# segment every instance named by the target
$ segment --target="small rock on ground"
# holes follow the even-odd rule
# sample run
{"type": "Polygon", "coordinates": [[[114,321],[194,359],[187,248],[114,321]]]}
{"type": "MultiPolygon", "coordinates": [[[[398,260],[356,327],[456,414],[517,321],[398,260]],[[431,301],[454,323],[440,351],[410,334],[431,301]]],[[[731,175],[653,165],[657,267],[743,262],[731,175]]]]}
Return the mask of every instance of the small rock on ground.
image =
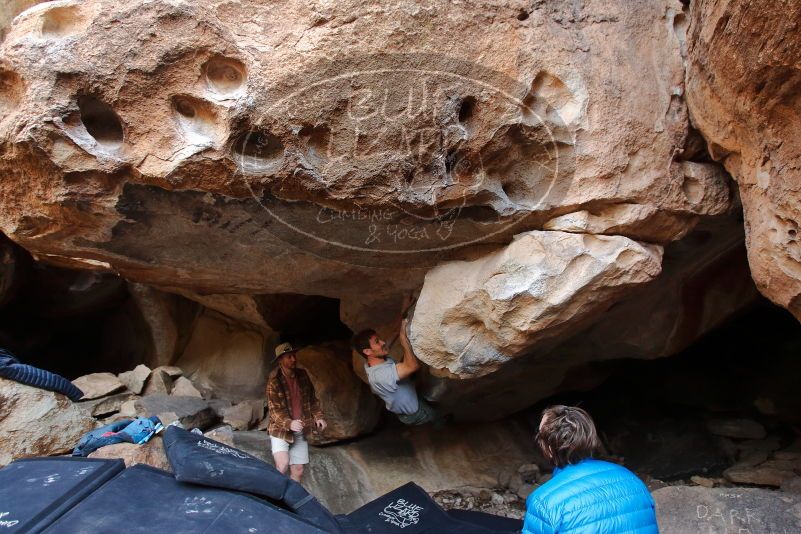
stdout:
{"type": "Polygon", "coordinates": [[[505,489],[495,488],[491,489],[483,488],[458,488],[431,493],[433,499],[446,510],[452,509],[473,510],[516,519],[523,519],[525,512],[525,500],[519,496],[505,489]]]}

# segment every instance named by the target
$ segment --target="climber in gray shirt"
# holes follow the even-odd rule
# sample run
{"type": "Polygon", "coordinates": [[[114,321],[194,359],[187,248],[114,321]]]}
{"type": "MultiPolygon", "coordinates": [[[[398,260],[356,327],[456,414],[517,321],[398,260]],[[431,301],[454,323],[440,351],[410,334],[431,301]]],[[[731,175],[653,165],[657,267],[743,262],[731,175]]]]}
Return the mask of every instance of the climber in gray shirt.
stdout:
{"type": "Polygon", "coordinates": [[[419,425],[436,420],[438,416],[435,410],[426,401],[419,397],[409,377],[420,368],[420,364],[413,351],[406,332],[408,320],[404,319],[401,325],[399,339],[404,352],[403,361],[396,363],[393,359],[388,357],[389,353],[387,343],[372,329],[363,330],[355,335],[352,340],[352,348],[365,359],[365,369],[372,391],[385,402],[387,410],[396,414],[402,423],[410,425],[419,425]]]}

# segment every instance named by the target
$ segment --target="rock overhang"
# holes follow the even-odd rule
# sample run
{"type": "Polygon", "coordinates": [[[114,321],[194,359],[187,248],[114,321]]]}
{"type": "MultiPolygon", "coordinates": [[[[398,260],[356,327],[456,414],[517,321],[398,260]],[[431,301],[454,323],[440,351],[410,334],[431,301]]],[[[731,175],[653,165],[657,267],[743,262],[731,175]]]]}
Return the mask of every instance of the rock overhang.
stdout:
{"type": "MultiPolygon", "coordinates": [[[[21,14],[4,43],[2,100],[12,110],[0,124],[3,147],[0,167],[11,179],[0,185],[0,229],[30,251],[52,261],[93,262],[141,283],[201,293],[304,293],[341,299],[341,316],[352,329],[388,323],[401,294],[424,286],[426,274],[455,262],[481,262],[516,246],[512,236],[541,230],[545,239],[569,231],[575,240],[633,239],[631,247],[661,246],[687,235],[700,221],[727,213],[733,204],[725,174],[711,163],[682,160],[689,129],[683,94],[682,34],[673,27],[681,6],[677,2],[646,0],[637,2],[592,2],[575,11],[568,3],[537,7],[520,20],[522,6],[432,3],[426,6],[370,6],[357,3],[285,5],[281,11],[254,1],[234,9],[228,3],[154,2],[119,7],[108,2],[53,2],[21,14]]],[[[520,328],[523,347],[513,353],[524,356],[537,346],[538,328],[520,328]]],[[[418,343],[422,359],[448,375],[438,357],[418,343]]],[[[483,376],[490,369],[477,364],[462,368],[462,376],[483,376]]],[[[501,336],[487,346],[487,353],[508,353],[501,336]]],[[[622,291],[597,307],[601,311],[629,294],[622,291]]],[[[584,318],[565,325],[571,333],[587,324],[584,318]]],[[[562,273],[561,288],[574,281],[562,273]]],[[[646,279],[658,276],[655,263],[646,279]]]]}

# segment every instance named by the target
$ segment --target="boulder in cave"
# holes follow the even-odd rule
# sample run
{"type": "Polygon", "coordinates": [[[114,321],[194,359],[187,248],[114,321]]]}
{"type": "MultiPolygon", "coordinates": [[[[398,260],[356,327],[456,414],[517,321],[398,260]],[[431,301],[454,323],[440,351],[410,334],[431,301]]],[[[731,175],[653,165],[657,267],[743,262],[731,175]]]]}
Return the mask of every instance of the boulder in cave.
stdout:
{"type": "Polygon", "coordinates": [[[96,424],[93,418],[63,395],[0,378],[0,466],[5,466],[14,459],[19,458],[65,454],[72,450],[84,433],[93,429],[96,424]]]}
{"type": "Polygon", "coordinates": [[[180,375],[175,381],[170,394],[176,396],[189,396],[202,398],[202,395],[189,379],[180,375]]]}
{"type": "Polygon", "coordinates": [[[143,417],[158,416],[165,426],[175,421],[179,421],[183,427],[189,429],[194,428],[207,429],[219,418],[206,400],[194,397],[182,397],[157,394],[138,398],[134,404],[136,416],[143,417]]]}
{"type": "Polygon", "coordinates": [[[154,395],[158,394],[165,395],[169,395],[173,387],[173,380],[167,372],[160,368],[157,368],[152,371],[142,392],[142,395],[154,395]]]}
{"type": "Polygon", "coordinates": [[[648,247],[621,236],[601,236],[550,231],[521,233],[505,249],[471,262],[453,262],[440,265],[429,272],[415,308],[410,338],[420,358],[437,370],[443,370],[461,377],[482,376],[568,330],[579,328],[596,319],[629,291],[656,278],[661,273],[662,247],[648,247]]]}
{"type": "Polygon", "coordinates": [[[270,347],[264,333],[245,324],[235,322],[219,314],[206,310],[194,323],[191,335],[185,350],[176,363],[200,391],[214,391],[214,395],[234,402],[263,396],[269,360],[267,356],[270,347]]]}
{"type": "Polygon", "coordinates": [[[151,369],[145,365],[139,363],[133,370],[124,372],[119,374],[118,378],[126,387],[130,391],[137,395],[141,393],[151,373],[151,369]]]}
{"type": "Polygon", "coordinates": [[[313,346],[304,348],[297,353],[297,364],[306,370],[313,384],[328,427],[321,433],[315,433],[310,436],[310,443],[321,444],[354,438],[372,431],[378,423],[382,405],[369,389],[353,372],[350,365],[350,350],[345,346],[330,345],[326,346],[313,346]]]}
{"type": "Polygon", "coordinates": [[[775,2],[768,0],[695,0],[690,4],[687,43],[686,97],[692,121],[707,141],[711,156],[722,163],[737,183],[745,217],[748,256],[751,272],[760,292],[801,319],[801,260],[799,190],[801,179],[796,163],[801,156],[801,146],[797,134],[801,121],[798,96],[801,85],[801,41],[797,38],[801,7],[797,2],[775,2]]]}
{"type": "MultiPolygon", "coordinates": [[[[613,370],[616,362],[624,358],[651,359],[675,355],[756,301],[758,294],[750,277],[742,243],[742,227],[734,216],[726,216],[703,222],[685,238],[666,246],[660,275],[605,310],[596,322],[574,330],[568,330],[545,347],[533,346],[527,354],[511,360],[485,378],[451,379],[438,377],[423,386],[425,394],[438,400],[444,410],[468,419],[495,419],[526,408],[540,400],[561,391],[589,390],[600,385],[613,370]]],[[[694,394],[691,386],[685,395],[694,394]]]]}
{"type": "MultiPolygon", "coordinates": [[[[120,6],[107,0],[36,6],[18,16],[1,45],[0,153],[0,230],[42,262],[91,270],[91,278],[125,285],[129,306],[112,315],[103,352],[127,370],[137,364],[180,364],[206,397],[214,390],[234,402],[262,396],[270,345],[296,322],[308,321],[311,297],[340,301],[339,317],[352,329],[389,324],[403,293],[424,287],[412,327],[415,348],[435,379],[424,387],[448,409],[463,417],[503,417],[559,390],[591,387],[605,377],[603,362],[621,358],[654,358],[672,355],[754,300],[747,274],[736,261],[743,230],[725,172],[708,158],[689,122],[684,101],[687,15],[681,3],[671,0],[590,2],[578,9],[572,2],[471,4],[458,8],[436,1],[426,10],[406,10],[402,4],[377,8],[351,1],[330,5],[287,4],[280,12],[253,0],[238,4],[139,2],[120,6]],[[633,280],[618,287],[572,278],[572,270],[550,272],[551,288],[572,288],[572,297],[546,310],[511,310],[502,290],[485,301],[468,322],[431,304],[429,294],[446,292],[433,275],[458,265],[487,266],[533,233],[543,234],[545,254],[558,256],[553,236],[666,250],[662,267],[644,261],[618,273],[633,280]],[[434,323],[457,333],[451,338],[419,333],[434,323]],[[176,301],[200,311],[200,317],[175,310],[176,301]],[[356,77],[345,84],[343,71],[356,77]]],[[[560,256],[567,265],[580,265],[588,255],[560,256]]],[[[467,313],[456,288],[447,295],[467,313]]],[[[514,273],[506,273],[495,282],[512,284],[514,273]]]]}
{"type": "Polygon", "coordinates": [[[155,436],[150,440],[143,444],[121,443],[105,446],[98,449],[89,455],[90,458],[107,459],[113,459],[117,458],[122,459],[127,467],[139,464],[149,465],[155,468],[171,472],[172,468],[169,462],[164,449],[162,438],[159,436],[155,436]]]}
{"type": "Polygon", "coordinates": [[[685,486],[673,486],[660,489],[653,493],[656,506],[659,531],[665,534],[684,534],[690,532],[795,532],[801,529],[801,496],[791,494],[752,488],[721,488],[715,489],[685,486]]]}
{"type": "Polygon", "coordinates": [[[32,187],[0,186],[0,230],[48,262],[112,270],[133,281],[194,292],[198,295],[288,293],[326,296],[343,300],[343,316],[353,329],[384,320],[386,302],[420,285],[427,269],[443,260],[470,259],[509,242],[512,236],[573,212],[613,213],[619,204],[664,216],[631,218],[627,211],[610,229],[661,245],[724,209],[717,176],[696,172],[677,156],[689,135],[683,96],[681,5],[662,0],[592,3],[576,19],[560,15],[572,10],[568,2],[528,9],[524,3],[463,6],[454,12],[446,1],[413,15],[401,5],[382,7],[380,18],[358,1],[308,8],[298,2],[279,11],[253,0],[233,9],[201,3],[146,2],[119,6],[107,0],[93,0],[61,8],[43,3],[17,17],[4,42],[2,72],[9,115],[0,125],[0,169],[32,187]],[[356,86],[341,83],[340,72],[361,73],[356,86]],[[262,28],[271,28],[271,45],[264,47],[262,28]],[[120,63],[114,50],[127,50],[126,62],[120,63]],[[140,32],[153,32],[153,39],[136,40],[140,32]],[[425,63],[419,77],[406,74],[425,63]]]}
{"type": "Polygon", "coordinates": [[[89,400],[107,396],[125,388],[124,384],[112,373],[94,373],[82,376],[74,380],[73,384],[80,389],[84,393],[83,400],[89,400]]]}

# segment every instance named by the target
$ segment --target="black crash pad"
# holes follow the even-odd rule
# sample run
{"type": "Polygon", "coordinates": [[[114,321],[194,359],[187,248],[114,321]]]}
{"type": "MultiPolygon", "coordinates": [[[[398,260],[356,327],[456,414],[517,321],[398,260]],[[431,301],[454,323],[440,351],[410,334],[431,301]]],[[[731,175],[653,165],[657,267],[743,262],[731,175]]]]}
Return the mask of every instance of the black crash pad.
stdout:
{"type": "Polygon", "coordinates": [[[496,534],[509,532],[453,518],[444,510],[420,487],[410,482],[348,514],[343,524],[349,532],[379,534],[389,533],[406,534],[442,534],[449,533],[472,534],[496,534]]]}
{"type": "Polygon", "coordinates": [[[517,533],[521,531],[523,527],[523,520],[504,517],[478,511],[470,510],[452,509],[447,511],[449,516],[460,521],[470,523],[491,529],[496,532],[512,532],[517,533]]]}
{"type": "Polygon", "coordinates": [[[165,432],[163,440],[166,453],[178,481],[245,492],[270,499],[280,506],[288,508],[302,518],[324,530],[336,534],[340,534],[342,530],[333,515],[324,507],[299,484],[282,474],[271,465],[240,450],[200,435],[195,434],[171,425],[165,432]]]}
{"type": "Polygon", "coordinates": [[[77,458],[33,458],[17,460],[0,470],[0,532],[17,533],[38,533],[104,483],[122,471],[125,467],[122,460],[112,460],[77,458]]]}
{"type": "Polygon", "coordinates": [[[302,519],[265,501],[236,492],[178,482],[170,473],[140,464],[127,469],[86,498],[45,530],[46,534],[146,534],[158,533],[181,534],[267,534],[318,534],[324,532],[302,519]]]}

